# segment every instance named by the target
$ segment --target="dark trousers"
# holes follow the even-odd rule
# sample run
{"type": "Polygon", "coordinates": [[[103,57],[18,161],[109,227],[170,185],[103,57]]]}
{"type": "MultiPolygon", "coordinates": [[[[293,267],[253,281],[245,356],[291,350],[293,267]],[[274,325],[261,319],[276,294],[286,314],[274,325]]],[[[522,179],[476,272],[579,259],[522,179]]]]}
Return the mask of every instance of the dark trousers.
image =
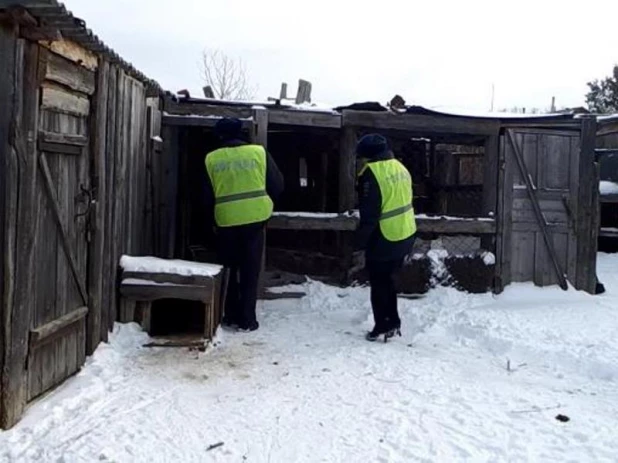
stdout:
{"type": "Polygon", "coordinates": [[[396,274],[403,264],[403,259],[399,259],[392,261],[367,261],[367,268],[371,289],[371,301],[376,330],[383,332],[401,326],[401,322],[398,311],[397,291],[395,281],[396,274]]]}
{"type": "Polygon", "coordinates": [[[264,224],[251,225],[218,229],[219,245],[219,254],[222,265],[228,269],[229,275],[224,317],[227,322],[237,324],[242,327],[248,327],[256,323],[256,305],[258,293],[258,287],[262,261],[264,238],[264,224]]]}

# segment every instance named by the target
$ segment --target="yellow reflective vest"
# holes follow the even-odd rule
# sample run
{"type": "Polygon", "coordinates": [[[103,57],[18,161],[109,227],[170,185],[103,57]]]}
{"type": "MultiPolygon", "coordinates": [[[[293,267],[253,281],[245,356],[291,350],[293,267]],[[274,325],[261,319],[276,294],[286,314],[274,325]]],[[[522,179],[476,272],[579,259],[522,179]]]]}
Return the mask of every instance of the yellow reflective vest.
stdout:
{"type": "Polygon", "coordinates": [[[381,232],[387,241],[394,242],[405,240],[415,234],[417,229],[413,207],[412,180],[411,175],[402,163],[395,159],[367,162],[366,168],[370,169],[374,175],[379,186],[381,197],[381,214],[379,223],[381,232]]]}
{"type": "Polygon", "coordinates": [[[213,151],[206,156],[205,165],[213,188],[215,200],[215,222],[218,227],[228,227],[245,225],[267,221],[272,216],[273,208],[273,203],[266,190],[266,168],[267,164],[266,151],[262,146],[254,145],[244,145],[236,147],[226,147],[213,151]]]}

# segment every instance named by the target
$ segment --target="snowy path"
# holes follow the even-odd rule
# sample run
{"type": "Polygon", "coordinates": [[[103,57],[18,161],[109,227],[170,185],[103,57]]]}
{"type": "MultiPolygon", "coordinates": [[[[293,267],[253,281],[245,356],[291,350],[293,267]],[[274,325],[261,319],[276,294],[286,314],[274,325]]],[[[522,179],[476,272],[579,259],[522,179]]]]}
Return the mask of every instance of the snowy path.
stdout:
{"type": "Polygon", "coordinates": [[[514,284],[501,297],[467,295],[448,289],[435,290],[424,299],[403,302],[404,336],[386,345],[366,343],[361,336],[371,323],[367,289],[333,289],[314,282],[306,287],[310,296],[301,301],[276,301],[261,310],[262,330],[249,334],[222,334],[220,346],[205,354],[174,350],[140,348],[147,338],[134,325],[118,325],[110,345],[102,345],[80,374],[32,407],[17,428],[0,434],[0,461],[74,462],[87,461],[148,462],[250,462],[573,461],[618,461],[618,256],[601,255],[598,270],[608,292],[601,297],[514,284]],[[569,416],[572,421],[560,424],[554,417],[559,413],[569,416]],[[209,452],[208,446],[224,441],[224,445],[209,452]]]}

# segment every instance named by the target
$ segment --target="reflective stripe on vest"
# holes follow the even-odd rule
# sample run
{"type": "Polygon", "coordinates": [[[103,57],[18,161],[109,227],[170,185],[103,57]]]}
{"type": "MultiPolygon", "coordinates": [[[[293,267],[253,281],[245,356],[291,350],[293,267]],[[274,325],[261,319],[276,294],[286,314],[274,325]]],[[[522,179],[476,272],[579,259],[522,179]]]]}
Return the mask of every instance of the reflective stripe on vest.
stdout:
{"type": "Polygon", "coordinates": [[[215,221],[218,227],[238,226],[267,221],[271,217],[273,210],[273,203],[266,191],[266,153],[263,147],[256,145],[245,145],[236,147],[221,148],[208,154],[205,160],[205,165],[213,188],[215,199],[215,221]]]}
{"type": "Polygon", "coordinates": [[[416,231],[416,222],[412,203],[413,197],[412,190],[413,186],[411,177],[405,166],[395,159],[371,162],[366,165],[373,173],[379,186],[382,200],[380,222],[380,230],[385,239],[391,242],[401,241],[411,237],[416,231]]]}

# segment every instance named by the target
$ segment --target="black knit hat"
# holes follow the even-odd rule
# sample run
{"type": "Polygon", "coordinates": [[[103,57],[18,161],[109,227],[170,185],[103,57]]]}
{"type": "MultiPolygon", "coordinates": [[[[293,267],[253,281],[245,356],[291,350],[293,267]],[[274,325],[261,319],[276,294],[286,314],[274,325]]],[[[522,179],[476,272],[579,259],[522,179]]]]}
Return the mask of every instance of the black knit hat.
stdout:
{"type": "Polygon", "coordinates": [[[234,139],[239,137],[241,133],[242,129],[242,124],[240,120],[236,118],[223,118],[217,122],[214,128],[214,132],[220,139],[225,141],[234,139]]]}
{"type": "Polygon", "coordinates": [[[370,159],[380,156],[389,150],[389,146],[386,138],[378,134],[369,134],[362,137],[357,144],[356,152],[358,157],[370,159]]]}

